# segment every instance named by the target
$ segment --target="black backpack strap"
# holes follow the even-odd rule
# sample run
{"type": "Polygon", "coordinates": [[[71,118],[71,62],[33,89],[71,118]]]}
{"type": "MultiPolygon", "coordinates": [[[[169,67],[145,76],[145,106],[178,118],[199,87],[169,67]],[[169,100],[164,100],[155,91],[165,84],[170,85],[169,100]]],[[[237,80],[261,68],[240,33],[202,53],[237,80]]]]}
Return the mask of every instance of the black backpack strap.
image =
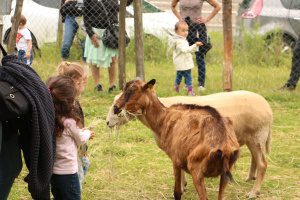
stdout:
{"type": "Polygon", "coordinates": [[[3,55],[6,56],[7,56],[7,53],[1,43],[0,44],[0,48],[2,52],[3,55]]]}

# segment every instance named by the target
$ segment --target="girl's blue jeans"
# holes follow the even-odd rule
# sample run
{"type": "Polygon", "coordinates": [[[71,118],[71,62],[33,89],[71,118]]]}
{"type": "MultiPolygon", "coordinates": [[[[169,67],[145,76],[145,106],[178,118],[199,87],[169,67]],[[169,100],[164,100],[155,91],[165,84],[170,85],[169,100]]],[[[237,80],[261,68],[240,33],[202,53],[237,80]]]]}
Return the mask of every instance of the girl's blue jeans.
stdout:
{"type": "Polygon", "coordinates": [[[81,193],[79,180],[78,175],[76,172],[75,174],[61,175],[53,174],[51,180],[51,190],[54,197],[54,200],[80,200],[81,198],[81,193]]]}
{"type": "Polygon", "coordinates": [[[181,81],[182,81],[182,77],[186,78],[185,79],[185,85],[186,83],[187,87],[191,87],[192,86],[192,82],[191,69],[187,70],[179,71],[176,71],[176,74],[175,85],[178,85],[176,86],[180,85],[181,81]]]}
{"type": "Polygon", "coordinates": [[[23,50],[19,50],[18,53],[18,60],[25,64],[30,65],[32,64],[33,58],[33,53],[31,50],[31,55],[29,59],[26,58],[25,55],[26,57],[26,52],[23,50]]]}

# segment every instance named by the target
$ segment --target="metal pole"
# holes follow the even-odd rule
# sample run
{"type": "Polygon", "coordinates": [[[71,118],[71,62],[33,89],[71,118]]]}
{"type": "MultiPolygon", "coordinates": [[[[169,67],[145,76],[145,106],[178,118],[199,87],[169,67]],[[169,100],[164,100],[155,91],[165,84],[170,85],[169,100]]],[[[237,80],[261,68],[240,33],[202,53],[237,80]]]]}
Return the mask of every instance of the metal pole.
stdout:
{"type": "Polygon", "coordinates": [[[233,46],[232,33],[232,0],[222,0],[223,6],[223,28],[224,48],[224,60],[223,79],[223,87],[224,91],[232,91],[232,74],[233,70],[232,65],[232,50],[233,46]]]}

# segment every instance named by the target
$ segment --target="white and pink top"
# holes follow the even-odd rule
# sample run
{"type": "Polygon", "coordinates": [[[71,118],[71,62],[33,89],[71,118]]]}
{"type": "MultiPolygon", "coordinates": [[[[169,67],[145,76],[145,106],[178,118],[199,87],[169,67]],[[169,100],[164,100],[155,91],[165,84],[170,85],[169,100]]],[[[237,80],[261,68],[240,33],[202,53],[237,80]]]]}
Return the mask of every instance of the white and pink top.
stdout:
{"type": "Polygon", "coordinates": [[[78,162],[77,158],[78,154],[78,146],[82,145],[88,141],[91,135],[91,131],[89,130],[81,129],[77,127],[76,122],[74,119],[70,118],[64,118],[63,121],[64,126],[64,130],[61,137],[56,137],[56,150],[54,166],[53,171],[54,174],[64,175],[77,173],[78,171],[78,162]]]}

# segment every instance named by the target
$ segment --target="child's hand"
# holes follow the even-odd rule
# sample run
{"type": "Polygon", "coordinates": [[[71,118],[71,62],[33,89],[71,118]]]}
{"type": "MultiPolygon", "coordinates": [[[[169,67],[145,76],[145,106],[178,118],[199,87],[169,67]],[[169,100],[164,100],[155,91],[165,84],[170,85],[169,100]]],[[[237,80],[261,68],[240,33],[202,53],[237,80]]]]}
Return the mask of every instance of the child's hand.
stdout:
{"type": "Polygon", "coordinates": [[[93,131],[91,131],[91,134],[89,139],[93,139],[95,136],[95,132],[93,131]]]}
{"type": "Polygon", "coordinates": [[[100,38],[97,34],[93,34],[91,38],[90,38],[92,42],[92,43],[96,49],[97,48],[99,47],[99,40],[100,38]]]}
{"type": "Polygon", "coordinates": [[[26,51],[25,58],[28,59],[29,59],[31,55],[30,51],[26,51]]]}
{"type": "Polygon", "coordinates": [[[195,44],[198,46],[202,46],[204,44],[201,42],[196,42],[195,44]]]}

